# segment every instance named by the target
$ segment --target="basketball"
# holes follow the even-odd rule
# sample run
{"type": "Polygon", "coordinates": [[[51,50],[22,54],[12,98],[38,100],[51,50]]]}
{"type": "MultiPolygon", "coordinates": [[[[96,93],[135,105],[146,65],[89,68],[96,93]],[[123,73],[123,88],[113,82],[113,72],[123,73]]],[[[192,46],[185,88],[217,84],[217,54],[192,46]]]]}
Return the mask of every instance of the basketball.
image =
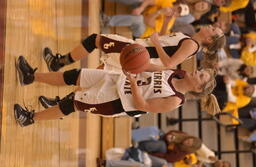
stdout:
{"type": "Polygon", "coordinates": [[[150,56],[146,48],[143,46],[139,44],[130,44],[122,49],[120,57],[120,63],[123,69],[128,72],[136,74],[144,71],[148,68],[150,61],[150,56]]]}

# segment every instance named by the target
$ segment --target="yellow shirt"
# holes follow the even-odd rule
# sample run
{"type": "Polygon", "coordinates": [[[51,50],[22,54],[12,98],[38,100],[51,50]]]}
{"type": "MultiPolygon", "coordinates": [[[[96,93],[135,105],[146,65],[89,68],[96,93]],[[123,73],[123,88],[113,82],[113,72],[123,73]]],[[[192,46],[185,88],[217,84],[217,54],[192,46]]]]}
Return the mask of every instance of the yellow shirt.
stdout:
{"type": "Polygon", "coordinates": [[[156,6],[158,6],[162,8],[167,7],[172,7],[174,2],[177,0],[155,0],[155,2],[154,2],[156,6]]]}
{"type": "MultiPolygon", "coordinates": [[[[155,32],[160,32],[163,25],[164,20],[164,16],[160,17],[162,18],[157,19],[155,23],[155,27],[151,27],[147,26],[145,32],[139,37],[141,38],[145,38],[149,37],[155,32]]],[[[167,32],[168,31],[172,28],[174,23],[176,19],[177,18],[173,17],[168,24],[167,28],[167,32]]]]}
{"type": "MultiPolygon", "coordinates": [[[[232,88],[232,92],[237,98],[236,102],[227,102],[226,106],[225,107],[222,111],[225,112],[229,112],[234,116],[237,118],[239,118],[238,111],[238,109],[247,105],[251,100],[251,98],[247,96],[245,96],[243,90],[246,85],[248,85],[248,83],[244,81],[240,80],[237,80],[236,83],[235,87],[232,88]]],[[[231,122],[234,124],[238,124],[238,121],[234,119],[231,119],[231,122]]]]}
{"type": "MultiPolygon", "coordinates": [[[[143,13],[143,15],[146,15],[151,14],[157,11],[162,8],[169,7],[173,7],[173,3],[177,0],[155,0],[155,5],[147,8],[146,9],[143,13]]],[[[142,34],[140,38],[145,38],[150,36],[155,32],[160,32],[164,21],[165,16],[162,14],[156,18],[155,23],[155,27],[151,27],[147,26],[145,31],[144,34],[142,34]]],[[[174,16],[170,21],[167,27],[167,30],[170,30],[174,23],[176,19],[174,16]]]]}
{"type": "MultiPolygon", "coordinates": [[[[250,51],[250,47],[248,46],[247,46],[243,48],[242,51],[241,55],[241,59],[246,65],[250,65],[255,66],[256,64],[256,52],[254,51],[250,51]]],[[[251,32],[244,35],[245,38],[250,38],[254,40],[255,42],[256,40],[256,34],[255,32],[251,32]]]]}
{"type": "Polygon", "coordinates": [[[245,8],[249,2],[249,0],[232,0],[231,4],[229,6],[225,7],[221,7],[220,10],[222,12],[230,12],[240,9],[245,8]]]}
{"type": "MultiPolygon", "coordinates": [[[[183,161],[185,160],[181,160],[179,161],[174,163],[174,167],[190,167],[192,166],[187,164],[183,161]]],[[[186,155],[186,158],[191,158],[192,162],[191,164],[196,164],[198,160],[195,154],[193,153],[191,154],[186,155]]]]}
{"type": "Polygon", "coordinates": [[[246,47],[242,50],[241,57],[240,59],[247,65],[255,66],[256,64],[256,52],[254,51],[255,52],[250,52],[249,50],[250,48],[248,47],[246,47]]]}
{"type": "Polygon", "coordinates": [[[144,15],[151,14],[162,8],[169,7],[173,7],[173,3],[177,0],[155,0],[154,5],[152,6],[147,7],[144,11],[143,13],[144,15]]]}

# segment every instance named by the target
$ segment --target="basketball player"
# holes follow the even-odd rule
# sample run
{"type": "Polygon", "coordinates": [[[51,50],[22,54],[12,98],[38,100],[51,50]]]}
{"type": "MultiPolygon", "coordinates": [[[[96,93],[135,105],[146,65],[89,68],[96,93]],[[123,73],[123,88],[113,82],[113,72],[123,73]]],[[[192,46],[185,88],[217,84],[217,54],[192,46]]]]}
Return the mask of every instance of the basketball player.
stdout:
{"type": "MultiPolygon", "coordinates": [[[[160,36],[155,32],[150,38],[144,39],[137,39],[134,41],[121,36],[112,34],[104,35],[93,34],[84,39],[80,45],[75,48],[70,52],[64,55],[57,54],[56,57],[49,48],[44,48],[44,58],[47,64],[49,71],[58,71],[62,67],[66,65],[70,64],[76,61],[80,60],[91,53],[94,49],[98,48],[106,53],[120,53],[123,47],[132,43],[138,43],[146,47],[149,52],[152,59],[152,62],[147,71],[156,71],[174,68],[177,65],[181,63],[188,58],[196,54],[199,50],[200,46],[206,48],[210,52],[214,52],[218,49],[224,46],[225,41],[225,37],[221,29],[216,27],[206,26],[201,28],[199,32],[190,37],[181,33],[174,33],[170,35],[160,36]]],[[[109,55],[109,58],[104,59],[104,65],[114,64],[111,60],[109,55]]]]}
{"type": "Polygon", "coordinates": [[[26,109],[24,109],[18,104],[14,105],[15,120],[22,126],[26,126],[31,124],[35,121],[57,119],[69,114],[77,110],[90,112],[94,114],[99,114],[105,116],[122,116],[120,115],[137,116],[149,112],[158,113],[171,111],[179,106],[183,103],[185,98],[184,95],[188,93],[198,96],[208,94],[211,92],[215,85],[214,74],[210,69],[189,73],[179,70],[169,70],[154,72],[145,72],[137,74],[136,78],[128,73],[127,72],[123,73],[105,70],[91,69],[78,69],[62,72],[58,72],[40,73],[35,71],[27,62],[24,57],[20,56],[16,65],[19,75],[20,83],[23,85],[31,84],[36,81],[58,86],[67,85],[75,85],[80,87],[81,89],[68,95],[59,101],[58,105],[49,108],[41,112],[31,112],[26,109]]]}

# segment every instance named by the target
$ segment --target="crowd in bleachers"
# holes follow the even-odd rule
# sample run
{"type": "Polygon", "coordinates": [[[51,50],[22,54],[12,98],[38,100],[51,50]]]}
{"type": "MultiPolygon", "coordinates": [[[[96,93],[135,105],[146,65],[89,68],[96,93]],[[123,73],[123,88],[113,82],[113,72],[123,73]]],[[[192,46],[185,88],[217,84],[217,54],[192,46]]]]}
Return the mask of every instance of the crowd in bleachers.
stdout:
{"type": "Polygon", "coordinates": [[[224,167],[230,167],[231,165],[229,161],[218,160],[214,152],[207,147],[199,138],[192,136],[182,131],[172,130],[166,133],[164,133],[155,126],[151,126],[133,130],[132,136],[133,140],[133,146],[125,149],[117,148],[113,148],[109,149],[106,153],[106,160],[98,159],[98,164],[108,166],[125,166],[162,167],[224,167]]]}
{"type": "MultiPolygon", "coordinates": [[[[212,49],[201,44],[200,48],[196,55],[198,62],[198,68],[212,68],[216,70],[216,86],[210,99],[206,99],[204,104],[210,103],[217,100],[219,106],[213,105],[204,108],[208,113],[213,115],[219,112],[229,112],[243,121],[240,127],[245,128],[251,133],[246,136],[239,136],[241,142],[252,143],[256,141],[256,81],[255,76],[256,54],[256,21],[255,17],[256,5],[256,0],[111,0],[119,3],[123,3],[131,7],[131,13],[121,15],[107,16],[105,13],[101,15],[101,21],[103,28],[109,27],[128,26],[132,32],[133,38],[144,38],[148,37],[155,38],[157,32],[159,36],[172,34],[176,32],[181,32],[193,37],[199,31],[201,27],[208,26],[221,29],[225,35],[225,46],[212,49]]],[[[122,150],[113,148],[107,152],[107,160],[98,159],[98,165],[111,166],[146,166],[165,167],[169,166],[178,167],[231,167],[230,162],[219,160],[211,150],[198,138],[181,131],[171,131],[165,134],[155,127],[147,127],[152,130],[143,136],[143,132],[147,132],[146,128],[138,129],[140,133],[133,132],[133,146],[122,150]]],[[[231,119],[232,123],[236,124],[237,121],[231,119]]]]}

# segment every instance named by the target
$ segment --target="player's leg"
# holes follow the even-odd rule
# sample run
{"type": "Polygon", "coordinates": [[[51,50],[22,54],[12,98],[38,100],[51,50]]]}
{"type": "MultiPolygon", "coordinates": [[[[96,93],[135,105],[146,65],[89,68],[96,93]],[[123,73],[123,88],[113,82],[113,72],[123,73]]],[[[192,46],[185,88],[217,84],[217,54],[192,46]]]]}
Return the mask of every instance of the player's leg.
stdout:
{"type": "Polygon", "coordinates": [[[76,47],[70,52],[69,52],[66,54],[62,55],[58,53],[55,55],[54,56],[50,48],[46,47],[44,50],[44,55],[43,53],[44,60],[45,60],[48,67],[49,71],[58,71],[58,70],[66,65],[72,64],[74,62],[78,61],[87,56],[95,49],[99,47],[100,35],[96,34],[92,34],[86,38],[76,47]]]}
{"type": "Polygon", "coordinates": [[[31,110],[31,111],[26,108],[22,108],[19,104],[15,104],[14,107],[14,113],[15,119],[19,125],[23,127],[23,126],[27,126],[32,124],[36,121],[45,120],[52,120],[61,118],[64,116],[65,116],[60,110],[58,105],[51,107],[45,110],[38,112],[33,111],[35,110],[31,110]]]}
{"type": "Polygon", "coordinates": [[[42,106],[46,109],[53,106],[57,105],[60,100],[60,98],[61,97],[57,96],[54,98],[49,98],[45,96],[40,96],[38,99],[42,106]]]}
{"type": "Polygon", "coordinates": [[[63,77],[64,73],[62,72],[50,72],[44,73],[36,72],[34,75],[34,81],[44,83],[51,85],[59,86],[63,86],[68,85],[65,82],[64,78],[63,77]]]}
{"type": "Polygon", "coordinates": [[[79,77],[80,71],[79,69],[75,69],[63,72],[53,72],[43,73],[35,72],[37,68],[33,69],[22,55],[17,59],[16,66],[19,76],[19,80],[21,85],[25,85],[32,84],[34,81],[39,82],[46,83],[52,85],[60,86],[67,85],[76,85],[76,83],[79,77]]]}
{"type": "Polygon", "coordinates": [[[87,56],[95,49],[98,48],[102,50],[103,52],[108,53],[120,53],[122,48],[128,44],[132,43],[135,41],[116,35],[106,35],[92,34],[82,41],[83,42],[76,47],[70,52],[64,55],[58,54],[54,55],[52,52],[50,48],[45,48],[43,57],[48,67],[49,71],[58,71],[58,70],[66,65],[72,64],[74,62],[78,61],[87,56]]]}
{"type": "Polygon", "coordinates": [[[33,110],[31,110],[31,111],[26,108],[21,107],[19,104],[15,104],[14,107],[14,113],[15,119],[20,126],[27,126],[32,124],[35,122],[45,120],[51,120],[58,119],[70,114],[70,113],[75,112],[74,101],[74,93],[71,93],[64,98],[60,100],[60,102],[56,105],[52,107],[46,109],[42,111],[36,112],[33,110]]]}
{"type": "Polygon", "coordinates": [[[55,72],[41,73],[37,73],[37,71],[34,75],[34,81],[35,81],[52,85],[60,86],[65,85],[71,85],[78,86],[84,88],[88,88],[92,87],[100,82],[104,80],[109,73],[110,72],[102,70],[96,69],[88,69],[84,68],[82,69],[74,69],[63,72],[55,72]]]}
{"type": "Polygon", "coordinates": [[[54,72],[40,73],[36,73],[34,74],[35,78],[35,81],[38,82],[44,83],[57,86],[73,85],[76,86],[80,81],[80,69],[74,69],[63,72],[54,72]]]}
{"type": "Polygon", "coordinates": [[[28,85],[34,82],[35,81],[49,83],[47,82],[52,83],[55,85],[61,85],[65,84],[62,78],[63,78],[61,73],[36,73],[37,68],[32,68],[25,58],[26,57],[20,56],[17,61],[16,64],[16,68],[18,72],[19,80],[21,85],[28,85]]]}
{"type": "MultiPolygon", "coordinates": [[[[84,87],[88,88],[93,86],[102,81],[102,79],[104,79],[108,72],[106,71],[99,70],[95,69],[82,69],[81,71],[79,70],[72,70],[64,72],[63,76],[65,83],[66,84],[71,85],[75,85],[80,87],[84,87]]],[[[52,106],[56,105],[61,101],[60,97],[56,96],[55,98],[51,98],[43,96],[40,96],[39,98],[39,102],[41,103],[44,108],[48,108],[52,106]]]]}
{"type": "Polygon", "coordinates": [[[62,55],[57,53],[58,54],[54,55],[53,54],[50,48],[46,47],[44,50],[44,55],[43,53],[44,60],[45,60],[48,67],[49,71],[57,71],[62,67],[66,65],[72,64],[74,62],[80,60],[84,57],[89,55],[95,48],[97,48],[99,41],[100,35],[94,34],[92,34],[86,38],[76,47],[70,52],[69,52],[66,54],[62,55]]]}

